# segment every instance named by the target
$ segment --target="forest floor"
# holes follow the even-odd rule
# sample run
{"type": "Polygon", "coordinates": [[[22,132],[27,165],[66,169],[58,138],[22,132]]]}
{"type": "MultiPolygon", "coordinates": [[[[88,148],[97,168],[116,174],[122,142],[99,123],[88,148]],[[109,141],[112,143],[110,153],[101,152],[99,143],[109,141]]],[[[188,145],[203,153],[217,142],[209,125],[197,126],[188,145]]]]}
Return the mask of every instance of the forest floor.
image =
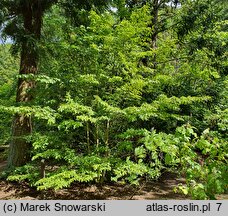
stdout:
{"type": "MultiPolygon", "coordinates": [[[[178,178],[173,174],[165,174],[158,180],[160,181],[146,182],[143,183],[139,186],[135,186],[115,184],[102,184],[98,185],[84,184],[73,184],[69,189],[63,189],[55,191],[51,190],[43,191],[38,191],[34,188],[29,187],[26,183],[10,182],[4,181],[0,181],[0,200],[58,200],[123,200],[163,200],[172,199],[179,200],[190,199],[190,197],[179,194],[174,192],[173,188],[179,184],[185,184],[185,178],[178,178]]],[[[228,194],[217,196],[218,199],[228,199],[228,194]]],[[[6,163],[6,162],[0,163],[0,171],[5,167],[6,163]]]]}

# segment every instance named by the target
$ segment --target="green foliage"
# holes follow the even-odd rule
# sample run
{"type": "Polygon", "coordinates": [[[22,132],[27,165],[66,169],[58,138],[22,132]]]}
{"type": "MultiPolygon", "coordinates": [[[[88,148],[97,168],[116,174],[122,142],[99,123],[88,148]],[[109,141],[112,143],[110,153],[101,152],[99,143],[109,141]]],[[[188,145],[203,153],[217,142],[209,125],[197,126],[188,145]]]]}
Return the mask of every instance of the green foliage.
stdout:
{"type": "MultiPolygon", "coordinates": [[[[15,95],[16,82],[15,79],[18,68],[18,60],[17,58],[13,58],[10,54],[10,45],[8,44],[2,45],[4,44],[0,44],[0,106],[9,106],[14,105],[15,95]]],[[[11,123],[11,116],[5,113],[0,113],[0,145],[8,142],[9,140],[10,131],[11,123]]]]}
{"type": "Polygon", "coordinates": [[[227,147],[228,143],[226,140],[220,139],[214,136],[207,128],[200,137],[196,137],[193,143],[191,143],[191,151],[196,152],[194,156],[187,156],[185,152],[183,152],[183,158],[180,165],[184,165],[183,170],[186,174],[187,185],[185,186],[181,185],[177,188],[186,194],[190,194],[194,199],[216,199],[217,194],[225,193],[227,190],[228,181],[227,170],[228,154],[227,147]]]}
{"type": "Polygon", "coordinates": [[[39,190],[68,188],[74,182],[116,182],[138,184],[144,180],[156,180],[166,171],[178,173],[186,178],[186,185],[179,185],[176,190],[197,199],[215,199],[217,195],[227,191],[227,144],[228,121],[227,42],[227,21],[222,15],[225,9],[213,4],[214,0],[201,1],[182,1],[180,7],[170,6],[164,0],[158,9],[158,22],[152,25],[154,5],[139,1],[135,4],[121,0],[113,2],[117,9],[107,10],[100,14],[93,6],[95,1],[88,2],[88,8],[93,10],[82,10],[84,2],[76,1],[63,1],[63,5],[53,7],[45,14],[41,40],[38,46],[40,57],[39,74],[18,76],[24,80],[36,80],[35,100],[30,104],[16,106],[13,102],[12,86],[16,81],[14,62],[8,55],[0,53],[1,58],[0,71],[0,119],[1,141],[5,142],[10,139],[9,133],[4,127],[11,115],[20,114],[32,117],[34,126],[33,133],[26,138],[33,146],[31,153],[32,161],[25,166],[18,168],[8,176],[8,180],[28,181],[39,190]],[[64,14],[64,10],[80,18],[71,25],[64,14]],[[40,178],[41,160],[45,160],[45,178],[40,178]],[[151,36],[157,33],[156,46],[152,45],[151,36]],[[69,6],[71,3],[79,7],[71,11],[69,6]]]}
{"type": "Polygon", "coordinates": [[[113,181],[117,181],[120,179],[122,179],[122,181],[126,181],[131,183],[132,184],[139,184],[139,182],[138,181],[140,176],[143,176],[148,173],[148,168],[145,164],[140,161],[137,163],[133,162],[128,157],[125,162],[122,162],[118,164],[116,169],[114,169],[114,176],[112,179],[113,181]]]}
{"type": "Polygon", "coordinates": [[[39,178],[40,173],[38,167],[33,164],[28,164],[22,167],[16,168],[13,173],[13,175],[9,175],[7,179],[10,181],[17,181],[21,182],[26,180],[27,182],[28,180],[33,187],[35,183],[39,178]]]}
{"type": "Polygon", "coordinates": [[[30,117],[28,116],[33,116],[39,119],[42,119],[47,120],[47,123],[50,124],[50,125],[55,123],[56,115],[55,111],[53,110],[49,107],[29,106],[31,107],[24,106],[16,107],[12,106],[8,107],[4,106],[0,106],[0,112],[8,113],[12,115],[19,114],[26,115],[24,116],[30,117]]]}

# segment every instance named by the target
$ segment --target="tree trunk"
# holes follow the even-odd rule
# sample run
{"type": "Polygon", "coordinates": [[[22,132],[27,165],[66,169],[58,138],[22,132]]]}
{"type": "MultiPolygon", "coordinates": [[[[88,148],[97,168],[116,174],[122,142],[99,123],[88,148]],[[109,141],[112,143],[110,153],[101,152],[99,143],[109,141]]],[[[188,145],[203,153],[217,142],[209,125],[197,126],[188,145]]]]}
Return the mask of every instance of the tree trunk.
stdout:
{"type": "MultiPolygon", "coordinates": [[[[40,39],[41,31],[42,16],[43,12],[39,4],[39,0],[35,0],[23,6],[22,14],[24,23],[24,34],[21,46],[21,58],[19,75],[33,74],[33,75],[37,74],[38,66],[38,53],[37,46],[36,42],[40,39]]],[[[30,156],[31,144],[27,141],[26,137],[31,134],[32,130],[32,125],[31,116],[27,116],[22,114],[15,115],[12,127],[12,139],[10,144],[10,148],[8,160],[8,167],[22,166],[23,165],[30,160],[30,156]]],[[[18,81],[17,93],[16,97],[16,101],[18,105],[26,105],[33,101],[33,96],[32,91],[35,87],[35,81],[20,77],[18,81]]]]}
{"type": "MultiPolygon", "coordinates": [[[[159,4],[159,0],[154,0],[153,3],[151,12],[152,18],[152,29],[153,27],[151,41],[152,45],[152,49],[155,50],[157,49],[157,45],[158,29],[158,18],[159,4]]],[[[153,69],[156,69],[157,67],[157,58],[156,53],[155,53],[152,60],[153,64],[153,69]]]]}
{"type": "Polygon", "coordinates": [[[151,68],[156,69],[157,67],[157,59],[156,52],[157,46],[158,28],[158,22],[159,16],[158,12],[162,2],[161,2],[158,0],[154,0],[150,2],[150,9],[151,21],[148,26],[151,30],[151,36],[147,41],[148,45],[144,48],[147,50],[151,50],[150,49],[154,50],[154,53],[152,57],[145,57],[141,60],[144,65],[148,67],[153,67],[151,68]]]}

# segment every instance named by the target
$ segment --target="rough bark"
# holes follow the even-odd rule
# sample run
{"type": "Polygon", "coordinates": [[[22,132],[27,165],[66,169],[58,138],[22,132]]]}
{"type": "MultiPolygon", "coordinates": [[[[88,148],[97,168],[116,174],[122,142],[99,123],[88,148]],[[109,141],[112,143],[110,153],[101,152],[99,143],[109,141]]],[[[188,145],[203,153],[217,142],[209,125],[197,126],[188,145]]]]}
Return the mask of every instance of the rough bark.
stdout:
{"type": "MultiPolygon", "coordinates": [[[[21,58],[19,74],[21,75],[30,74],[36,75],[38,68],[38,51],[36,46],[36,42],[40,39],[42,18],[43,12],[38,0],[36,0],[24,5],[22,11],[24,30],[24,34],[23,39],[21,42],[21,58]]],[[[10,149],[8,161],[8,167],[21,166],[28,162],[30,158],[30,154],[31,144],[27,141],[26,137],[31,134],[32,130],[32,125],[31,116],[27,116],[22,114],[16,114],[12,126],[12,140],[10,144],[10,149]]],[[[35,84],[34,80],[30,80],[23,78],[19,78],[18,83],[17,90],[16,101],[18,105],[28,104],[28,103],[32,102],[33,98],[32,90],[35,88],[35,84]]]]}

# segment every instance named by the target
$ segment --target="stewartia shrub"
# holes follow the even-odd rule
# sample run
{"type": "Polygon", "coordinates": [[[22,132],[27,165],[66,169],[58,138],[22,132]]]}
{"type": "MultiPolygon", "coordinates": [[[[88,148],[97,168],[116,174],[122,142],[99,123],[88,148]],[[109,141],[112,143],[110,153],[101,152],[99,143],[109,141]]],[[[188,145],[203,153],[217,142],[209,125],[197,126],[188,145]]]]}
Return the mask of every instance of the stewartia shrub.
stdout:
{"type": "Polygon", "coordinates": [[[130,129],[119,136],[122,140],[118,144],[114,154],[106,156],[101,156],[101,151],[96,154],[76,154],[75,150],[64,146],[48,149],[48,145],[52,146],[51,141],[48,137],[37,135],[34,144],[35,149],[41,151],[33,156],[33,162],[23,167],[17,168],[8,178],[8,180],[21,181],[25,180],[28,181],[39,190],[43,190],[51,188],[58,189],[68,187],[74,182],[97,182],[111,181],[124,183],[139,184],[139,179],[146,179],[156,180],[166,170],[173,172],[178,172],[186,177],[186,185],[179,185],[175,190],[180,191],[187,195],[191,195],[195,199],[215,199],[217,194],[224,193],[227,187],[228,180],[227,173],[227,142],[216,137],[212,137],[210,132],[206,129],[200,137],[194,132],[194,128],[189,125],[185,125],[177,128],[174,134],[158,133],[154,130],[150,131],[143,129],[140,130],[130,129]],[[45,159],[46,163],[45,172],[45,177],[41,179],[40,170],[40,161],[45,159]],[[123,151],[127,155],[123,158],[123,151]]]}

